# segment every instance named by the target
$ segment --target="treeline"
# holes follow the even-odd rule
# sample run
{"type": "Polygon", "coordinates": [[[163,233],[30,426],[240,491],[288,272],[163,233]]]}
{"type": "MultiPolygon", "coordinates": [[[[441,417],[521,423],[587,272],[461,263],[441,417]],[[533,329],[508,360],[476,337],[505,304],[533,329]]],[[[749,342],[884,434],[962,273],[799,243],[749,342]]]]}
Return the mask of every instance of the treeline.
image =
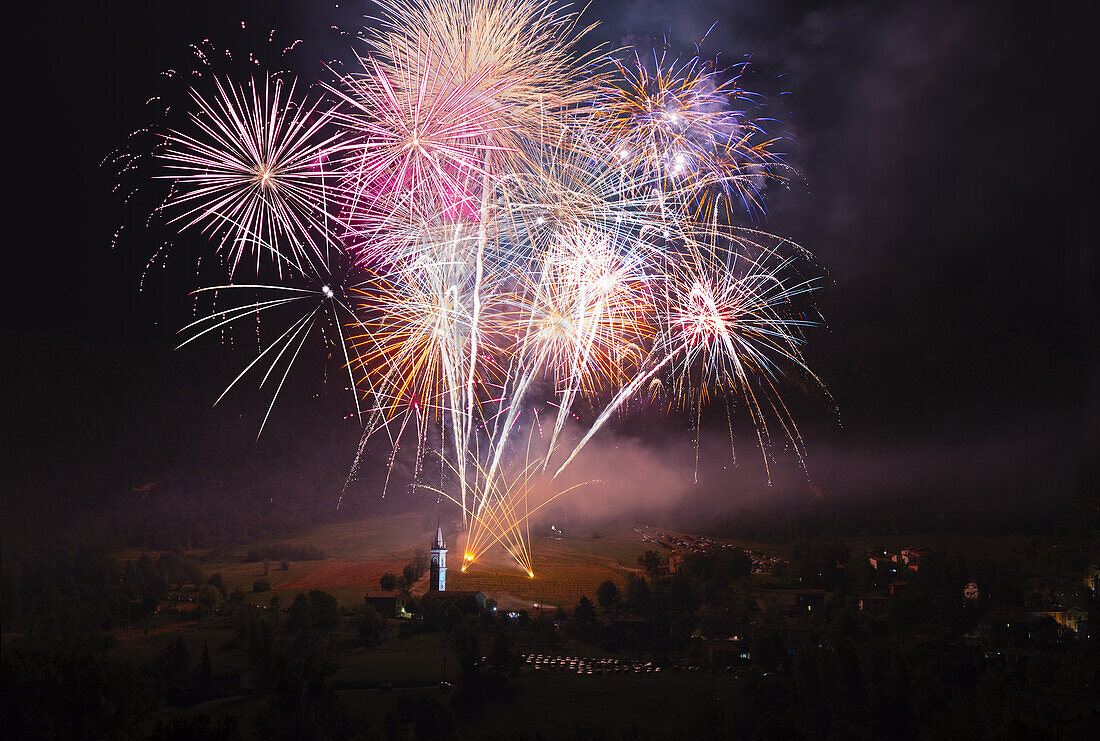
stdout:
{"type": "MultiPolygon", "coordinates": [[[[922,559],[919,571],[905,574],[906,587],[891,597],[886,615],[874,616],[859,607],[860,595],[890,593],[899,576],[874,571],[862,553],[853,555],[841,541],[800,541],[778,581],[825,590],[822,601],[811,610],[791,611],[750,586],[747,565],[735,549],[688,555],[676,574],[663,574],[659,554],[651,551],[639,560],[648,576],[628,575],[621,585],[607,580],[597,589],[597,603],[582,597],[565,622],[568,633],[612,651],[650,654],[660,660],[700,665],[739,676],[739,691],[713,707],[704,730],[708,738],[1053,738],[1053,723],[1077,713],[1095,678],[1098,662],[1095,640],[1060,628],[1051,617],[986,622],[995,609],[1017,608],[1044,609],[1023,591],[1027,577],[1016,560],[1000,563],[935,552],[922,559]],[[963,600],[963,588],[972,579],[983,585],[980,599],[963,600]],[[708,654],[710,644],[727,645],[734,634],[739,653],[708,654]],[[763,609],[754,597],[763,594],[763,609]]],[[[1100,615],[1095,594],[1085,589],[1073,602],[1095,621],[1100,615]]]]}
{"type": "MultiPolygon", "coordinates": [[[[202,566],[205,561],[227,555],[218,551],[195,555],[176,550],[166,551],[154,557],[144,552],[138,559],[119,564],[116,553],[106,544],[84,544],[76,546],[42,543],[28,549],[6,548],[0,566],[0,624],[5,632],[38,632],[59,629],[74,631],[106,631],[125,626],[150,615],[165,598],[169,590],[192,586],[203,596],[202,587],[216,587],[223,599],[227,596],[220,574],[206,575],[202,566]]],[[[316,547],[277,543],[249,550],[244,561],[279,560],[283,562],[325,559],[325,551],[316,547]]]]}
{"type": "Polygon", "coordinates": [[[132,571],[126,574],[108,550],[88,545],[70,548],[41,544],[27,551],[9,550],[6,546],[0,566],[0,620],[4,632],[87,633],[110,630],[150,613],[167,591],[167,580],[148,557],[142,562],[142,576],[132,571]]]}
{"type": "Polygon", "coordinates": [[[3,694],[3,728],[14,738],[147,738],[151,741],[204,738],[237,739],[244,735],[272,739],[349,739],[371,726],[367,718],[355,717],[336,695],[329,678],[336,668],[340,639],[336,631],[342,621],[354,619],[340,610],[334,597],[318,590],[298,595],[285,610],[276,596],[266,609],[247,603],[239,590],[218,601],[219,613],[234,630],[229,642],[214,646],[204,642],[200,653],[188,647],[181,634],[165,639],[158,657],[140,667],[108,658],[103,641],[65,628],[8,639],[2,658],[3,694]],[[199,714],[156,723],[149,732],[151,720],[163,705],[187,706],[237,694],[239,675],[216,672],[219,653],[245,648],[250,667],[256,672],[257,692],[270,697],[263,711],[254,717],[252,733],[243,734],[238,719],[199,714]]]}
{"type": "Polygon", "coordinates": [[[323,560],[327,557],[325,551],[315,546],[296,546],[284,543],[279,543],[265,546],[250,548],[245,557],[245,563],[252,563],[266,560],[310,561],[323,560]]]}

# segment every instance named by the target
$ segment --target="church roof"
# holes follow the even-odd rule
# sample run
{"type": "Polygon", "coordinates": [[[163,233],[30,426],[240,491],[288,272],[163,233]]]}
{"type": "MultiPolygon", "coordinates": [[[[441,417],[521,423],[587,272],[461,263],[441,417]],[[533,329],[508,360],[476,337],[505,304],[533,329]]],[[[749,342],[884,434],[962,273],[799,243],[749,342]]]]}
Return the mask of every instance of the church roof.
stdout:
{"type": "Polygon", "coordinates": [[[437,526],[437,530],[434,541],[430,547],[434,550],[442,550],[446,548],[446,545],[442,533],[441,526],[437,526]]]}

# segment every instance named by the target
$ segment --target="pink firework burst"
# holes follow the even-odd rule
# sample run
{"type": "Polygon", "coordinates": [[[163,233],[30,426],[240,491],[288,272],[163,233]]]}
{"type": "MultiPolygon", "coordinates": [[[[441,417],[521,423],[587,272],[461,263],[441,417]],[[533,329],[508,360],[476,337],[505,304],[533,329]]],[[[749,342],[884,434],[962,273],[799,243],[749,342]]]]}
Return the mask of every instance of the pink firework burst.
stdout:
{"type": "Polygon", "coordinates": [[[477,222],[493,173],[493,161],[514,151],[506,142],[510,126],[493,97],[494,86],[486,84],[487,72],[460,80],[454,70],[442,66],[422,42],[406,46],[408,57],[399,66],[385,66],[372,58],[359,58],[364,72],[343,76],[341,89],[333,89],[343,105],[334,116],[355,137],[344,157],[342,189],[347,199],[342,218],[350,234],[373,247],[359,247],[360,259],[367,259],[414,226],[426,222],[477,222]]]}
{"type": "Polygon", "coordinates": [[[217,239],[220,250],[226,251],[233,272],[246,252],[255,253],[258,268],[261,255],[268,254],[281,266],[287,262],[301,270],[306,265],[324,264],[331,241],[326,181],[332,178],[324,163],[337,149],[342,133],[329,131],[330,111],[320,109],[320,102],[294,101],[295,81],[286,92],[282,81],[266,77],[261,85],[254,79],[241,86],[215,79],[216,94],[208,99],[192,90],[198,110],[190,115],[196,131],[189,133],[170,131],[166,136],[167,146],[160,154],[175,186],[163,208],[184,210],[171,221],[184,223],[183,228],[197,226],[217,239]]]}

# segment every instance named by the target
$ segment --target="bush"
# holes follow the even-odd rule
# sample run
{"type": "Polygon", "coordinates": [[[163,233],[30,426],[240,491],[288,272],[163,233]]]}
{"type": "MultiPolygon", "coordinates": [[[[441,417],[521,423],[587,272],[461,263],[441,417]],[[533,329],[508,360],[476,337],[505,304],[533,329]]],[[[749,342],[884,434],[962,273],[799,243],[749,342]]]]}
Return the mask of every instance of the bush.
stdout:
{"type": "Polygon", "coordinates": [[[269,581],[262,579],[256,579],[253,584],[252,591],[255,593],[270,591],[271,587],[269,581]]]}

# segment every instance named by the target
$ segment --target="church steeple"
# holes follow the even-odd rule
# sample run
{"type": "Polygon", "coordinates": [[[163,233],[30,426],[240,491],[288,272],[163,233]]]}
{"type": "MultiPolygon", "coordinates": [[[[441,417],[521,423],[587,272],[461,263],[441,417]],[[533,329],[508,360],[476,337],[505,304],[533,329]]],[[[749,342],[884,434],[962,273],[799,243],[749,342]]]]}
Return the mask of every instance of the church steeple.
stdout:
{"type": "Polygon", "coordinates": [[[446,557],[447,549],[440,525],[437,520],[437,530],[431,546],[431,558],[429,592],[444,592],[446,587],[446,557]]]}

